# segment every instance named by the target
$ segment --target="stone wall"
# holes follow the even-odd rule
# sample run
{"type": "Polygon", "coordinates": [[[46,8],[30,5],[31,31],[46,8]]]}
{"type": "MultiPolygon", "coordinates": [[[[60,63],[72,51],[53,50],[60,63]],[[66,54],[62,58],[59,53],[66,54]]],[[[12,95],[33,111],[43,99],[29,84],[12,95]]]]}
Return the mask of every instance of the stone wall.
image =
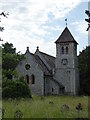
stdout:
{"type": "Polygon", "coordinates": [[[58,81],[59,82],[63,84],[65,88],[65,92],[69,94],[75,94],[73,95],[77,94],[79,87],[79,78],[78,74],[79,74],[78,70],[78,66],[77,51],[77,45],[73,42],[69,43],[57,43],[56,46],[57,51],[56,56],[56,61],[55,66],[56,66],[55,70],[56,68],[55,73],[55,77],[58,81]],[[68,54],[62,54],[61,48],[62,48],[63,45],[65,47],[63,48],[68,47],[68,54]],[[64,59],[67,59],[67,63],[65,66],[62,62],[63,58],[64,59]]]}
{"type": "Polygon", "coordinates": [[[46,95],[51,94],[57,95],[56,94],[58,95],[59,93],[59,85],[54,81],[52,77],[47,77],[49,76],[45,77],[45,93],[46,95]]]}
{"type": "Polygon", "coordinates": [[[20,77],[21,76],[23,75],[25,79],[26,74],[27,75],[29,76],[29,84],[31,92],[32,93],[38,95],[44,95],[44,88],[43,90],[44,86],[44,82],[43,78],[44,80],[43,72],[40,68],[40,67],[33,56],[33,55],[28,52],[28,53],[25,54],[26,59],[21,62],[20,63],[17,67],[17,69],[20,77]],[[32,74],[34,75],[35,79],[35,84],[31,84],[30,77],[32,74]],[[27,64],[30,64],[30,69],[28,70],[25,69],[25,65],[27,64]]]}

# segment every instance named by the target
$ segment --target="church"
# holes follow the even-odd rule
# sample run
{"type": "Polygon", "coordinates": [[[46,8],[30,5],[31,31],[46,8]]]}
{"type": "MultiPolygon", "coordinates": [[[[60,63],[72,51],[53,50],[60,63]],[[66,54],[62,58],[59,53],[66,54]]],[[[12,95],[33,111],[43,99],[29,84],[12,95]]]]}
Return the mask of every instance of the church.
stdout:
{"type": "Polygon", "coordinates": [[[58,95],[66,94],[69,95],[76,95],[78,94],[79,86],[79,74],[78,65],[77,50],[77,46],[78,44],[72,35],[68,27],[65,27],[65,28],[61,34],[55,42],[56,46],[56,57],[54,57],[45,53],[41,52],[38,46],[34,54],[29,51],[29,47],[27,47],[27,49],[25,53],[25,59],[21,61],[20,62],[16,69],[18,70],[19,76],[24,76],[25,81],[26,81],[30,88],[32,94],[39,95],[51,95],[49,94],[58,95]]]}

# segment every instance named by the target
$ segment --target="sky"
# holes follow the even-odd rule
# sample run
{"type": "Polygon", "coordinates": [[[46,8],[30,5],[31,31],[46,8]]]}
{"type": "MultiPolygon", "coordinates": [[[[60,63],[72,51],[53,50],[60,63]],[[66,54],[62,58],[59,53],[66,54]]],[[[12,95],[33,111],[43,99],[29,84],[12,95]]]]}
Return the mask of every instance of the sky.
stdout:
{"type": "Polygon", "coordinates": [[[67,18],[67,26],[71,32],[73,36],[78,43],[78,53],[84,49],[88,46],[88,33],[86,30],[88,26],[86,20],[85,22],[85,18],[88,18],[86,14],[85,15],[85,10],[88,10],[88,1],[90,0],[0,0],[0,14],[3,10],[4,11],[9,14],[8,18],[4,18],[2,15],[1,19],[0,26],[4,26],[6,31],[0,32],[0,37],[4,40],[2,43],[8,42],[13,44],[15,48],[16,46],[17,52],[21,51],[21,53],[25,53],[27,46],[29,46],[29,49],[31,53],[34,53],[36,50],[37,46],[39,46],[39,50],[46,53],[51,55],[56,56],[56,47],[55,42],[61,34],[64,29],[65,29],[66,25],[65,19],[67,18]]]}

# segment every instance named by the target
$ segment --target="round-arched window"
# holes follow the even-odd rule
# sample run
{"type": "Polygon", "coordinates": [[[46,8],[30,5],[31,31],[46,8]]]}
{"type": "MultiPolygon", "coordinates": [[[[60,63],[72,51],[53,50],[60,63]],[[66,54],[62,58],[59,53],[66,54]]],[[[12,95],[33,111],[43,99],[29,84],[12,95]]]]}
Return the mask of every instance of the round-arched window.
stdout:
{"type": "Polygon", "coordinates": [[[26,75],[25,78],[28,85],[29,83],[29,75],[26,75]]]}
{"type": "Polygon", "coordinates": [[[68,47],[66,47],[66,54],[68,54],[68,47]]]}
{"type": "Polygon", "coordinates": [[[35,84],[35,76],[32,74],[30,78],[32,84],[35,84]]]}
{"type": "Polygon", "coordinates": [[[64,54],[64,47],[61,48],[62,54],[64,54]]]}

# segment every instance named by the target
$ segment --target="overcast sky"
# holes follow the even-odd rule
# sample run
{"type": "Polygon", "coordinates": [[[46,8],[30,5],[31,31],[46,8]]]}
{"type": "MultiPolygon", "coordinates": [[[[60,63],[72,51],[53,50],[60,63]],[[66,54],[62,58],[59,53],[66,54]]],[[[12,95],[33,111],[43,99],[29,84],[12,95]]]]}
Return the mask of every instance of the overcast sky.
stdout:
{"type": "Polygon", "coordinates": [[[55,42],[62,32],[66,26],[65,18],[66,19],[67,18],[68,19],[67,24],[68,27],[75,39],[79,44],[78,47],[78,55],[80,51],[88,45],[88,32],[86,31],[87,27],[88,27],[86,21],[85,23],[85,18],[87,18],[87,15],[85,14],[85,10],[88,9],[88,1],[90,0],[0,0],[0,12],[4,11],[9,12],[9,14],[8,18],[1,18],[0,27],[1,25],[5,27],[5,31],[4,32],[0,32],[0,37],[4,40],[3,43],[8,42],[13,44],[15,48],[16,46],[17,52],[20,51],[23,53],[26,51],[26,47],[29,46],[30,52],[34,53],[36,51],[36,47],[39,46],[39,50],[55,56],[56,54],[56,46],[54,42],[55,42]]]}

